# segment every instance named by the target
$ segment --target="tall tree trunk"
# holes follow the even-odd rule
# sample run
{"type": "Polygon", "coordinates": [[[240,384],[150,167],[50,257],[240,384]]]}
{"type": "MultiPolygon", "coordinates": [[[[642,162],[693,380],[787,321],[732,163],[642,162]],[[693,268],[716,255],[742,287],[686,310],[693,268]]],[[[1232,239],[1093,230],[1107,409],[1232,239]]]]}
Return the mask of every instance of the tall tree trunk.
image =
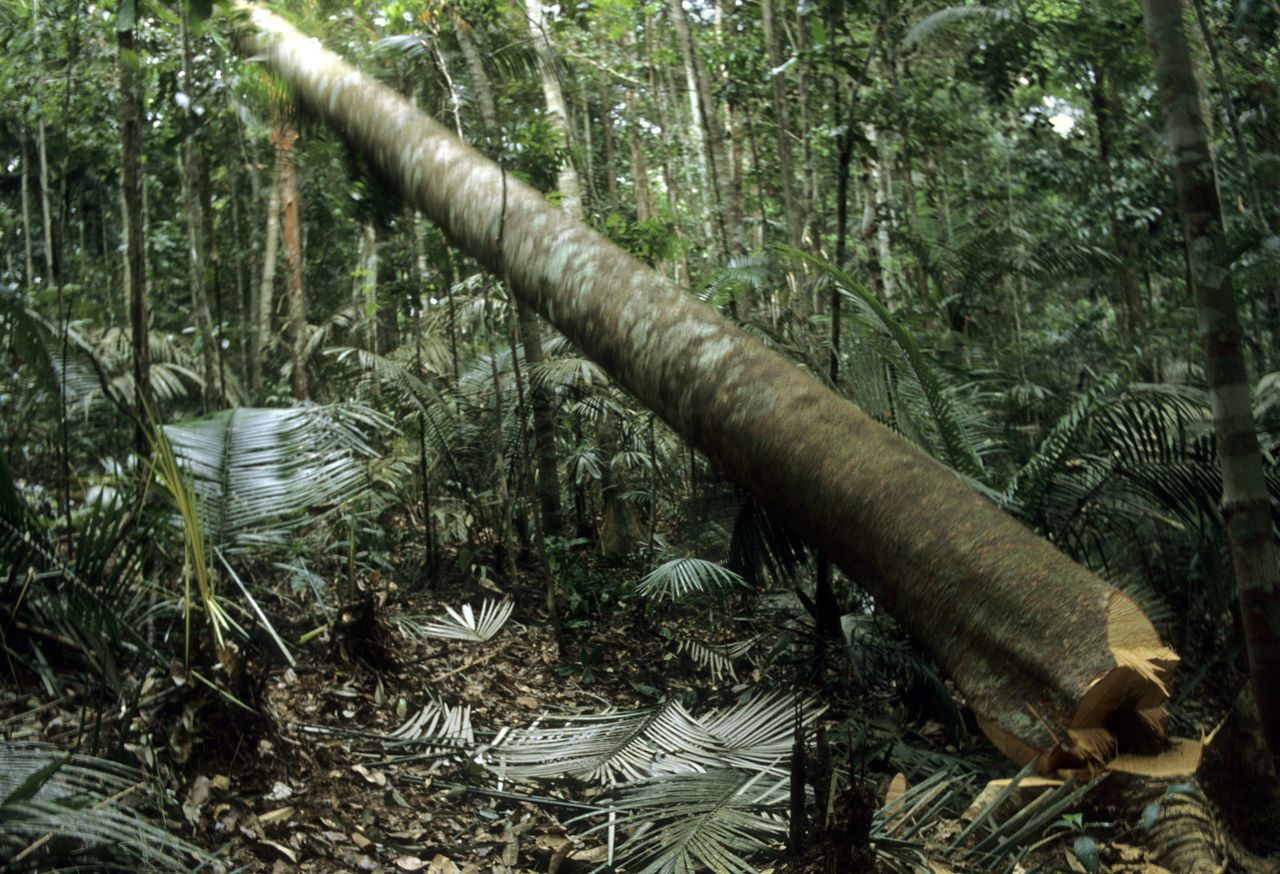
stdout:
{"type": "Polygon", "coordinates": [[[646,64],[650,91],[653,95],[663,136],[661,151],[663,161],[662,168],[666,198],[667,214],[671,217],[678,244],[678,253],[675,261],[674,278],[677,285],[687,286],[690,280],[687,255],[683,243],[684,236],[681,230],[679,204],[682,187],[678,172],[673,163],[673,147],[678,149],[683,140],[678,135],[672,143],[670,134],[673,130],[673,113],[668,104],[671,89],[666,86],[666,80],[654,58],[654,47],[651,39],[646,45],[646,64]]]}
{"type": "Polygon", "coordinates": [[[290,118],[282,111],[273,134],[279,169],[279,183],[288,321],[291,367],[291,388],[295,400],[306,401],[309,397],[306,354],[307,320],[299,195],[295,149],[298,136],[290,118]]]}
{"type": "Polygon", "coordinates": [[[602,82],[600,92],[600,122],[609,214],[617,213],[619,205],[615,153],[613,117],[612,118],[614,84],[606,77],[602,82]]]}
{"type": "Polygon", "coordinates": [[[22,173],[21,178],[21,215],[24,251],[24,283],[29,287],[34,286],[35,276],[32,236],[32,226],[30,204],[30,190],[32,185],[31,166],[25,122],[19,130],[22,173]]]}
{"type": "MultiPolygon", "coordinates": [[[[571,154],[573,142],[570,132],[567,107],[555,71],[556,56],[547,29],[540,0],[525,0],[526,16],[531,37],[542,53],[540,71],[548,124],[565,146],[566,154],[571,154]]],[[[583,213],[581,190],[578,177],[571,158],[566,157],[558,169],[557,178],[561,206],[568,215],[580,220],[583,213]]]]}
{"type": "Polygon", "coordinates": [[[145,424],[152,404],[146,288],[146,260],[143,219],[142,134],[143,107],[140,58],[135,49],[135,32],[133,27],[116,31],[121,101],[122,182],[126,247],[126,280],[128,291],[131,332],[131,354],[137,412],[135,435],[135,450],[141,458],[149,456],[150,443],[145,424]]]}
{"type": "MultiPolygon", "coordinates": [[[[283,173],[283,158],[277,148],[275,170],[267,201],[265,240],[263,247],[261,274],[252,301],[251,309],[254,317],[252,353],[250,357],[250,375],[251,397],[258,401],[261,397],[265,359],[272,336],[271,324],[280,226],[281,186],[283,173]]],[[[273,144],[284,135],[278,120],[272,131],[273,144]]]]}
{"type": "Polygon", "coordinates": [[[1254,690],[1265,738],[1274,760],[1280,762],[1280,584],[1280,568],[1272,529],[1271,504],[1251,406],[1250,385],[1242,352],[1243,340],[1230,273],[1231,263],[1215,175],[1199,95],[1196,73],[1183,29],[1181,0],[1143,0],[1144,17],[1173,161],[1173,171],[1188,258],[1189,277],[1197,311],[1223,483],[1222,507],[1233,561],[1254,690]]]}
{"type": "MultiPolygon", "coordinates": [[[[556,430],[553,395],[545,385],[540,384],[532,389],[530,399],[537,470],[536,488],[544,536],[560,537],[564,534],[558,454],[555,441],[556,430]]],[[[463,54],[470,74],[480,96],[479,105],[487,143],[496,141],[498,128],[496,106],[490,82],[481,62],[481,56],[468,31],[463,54]]],[[[524,347],[526,362],[531,370],[544,360],[540,325],[535,311],[525,302],[516,298],[516,321],[519,338],[524,347]]],[[[563,108],[563,98],[559,96],[559,84],[553,75],[543,78],[544,93],[548,87],[556,92],[548,104],[557,103],[563,108]]],[[[575,176],[572,181],[561,179],[558,184],[580,190],[575,176]]],[[[540,7],[537,19],[529,18],[529,29],[542,22],[540,7]]],[[[546,36],[540,25],[535,39],[543,40],[546,36]]],[[[573,205],[562,199],[562,208],[568,209],[573,205]]],[[[549,604],[557,622],[558,617],[553,604],[549,604]]],[[[576,201],[580,219],[581,198],[576,201]]],[[[549,49],[549,41],[545,41],[543,49],[549,49]]],[[[573,174],[572,166],[568,165],[567,173],[573,174]]],[[[568,121],[561,114],[560,123],[568,121]]],[[[532,5],[537,5],[538,0],[532,0],[532,5]]]]}
{"type": "Polygon", "coordinates": [[[624,95],[625,107],[630,124],[627,132],[632,162],[633,191],[637,222],[649,221],[653,214],[652,196],[648,176],[648,170],[645,159],[641,128],[636,121],[638,117],[633,92],[628,89],[624,95]]]}
{"type": "Polygon", "coordinates": [[[205,231],[199,193],[198,172],[199,153],[194,133],[194,111],[195,90],[193,76],[193,58],[186,4],[181,6],[182,69],[188,97],[187,122],[190,129],[181,151],[180,180],[187,232],[187,253],[188,283],[191,296],[192,310],[200,341],[204,383],[203,400],[207,409],[219,407],[220,388],[217,377],[216,357],[217,353],[211,313],[208,301],[205,271],[205,231]]]}
{"type": "Polygon", "coordinates": [[[724,215],[718,173],[720,169],[712,157],[712,146],[708,137],[709,116],[714,117],[714,109],[707,106],[707,88],[700,68],[687,18],[681,0],[669,0],[669,8],[677,43],[682,59],[686,90],[689,102],[690,121],[687,127],[704,208],[704,217],[707,231],[717,240],[722,259],[727,260],[730,250],[729,238],[724,215]]]}
{"type": "Polygon", "coordinates": [[[1121,287],[1121,302],[1124,308],[1127,339],[1131,345],[1143,345],[1144,325],[1138,279],[1128,239],[1124,233],[1118,212],[1118,197],[1114,183],[1113,158],[1115,135],[1113,124],[1117,115],[1115,103],[1108,92],[1109,84],[1105,70],[1099,66],[1094,71],[1091,99],[1097,130],[1099,159],[1102,166],[1108,206],[1108,218],[1113,250],[1118,262],[1121,287]]]}
{"type": "Polygon", "coordinates": [[[374,225],[371,219],[363,222],[360,227],[360,240],[357,252],[357,264],[354,274],[353,303],[360,315],[359,321],[363,324],[364,344],[367,350],[375,354],[379,353],[378,308],[378,270],[377,237],[374,225]]]}
{"type": "Polygon", "coordinates": [[[784,75],[782,68],[784,61],[780,36],[775,19],[774,0],[762,0],[762,21],[770,68],[771,98],[779,162],[788,243],[794,247],[802,247],[803,219],[795,189],[795,178],[789,103],[784,75]]]}
{"type": "Polygon", "coordinates": [[[797,66],[797,95],[800,117],[800,126],[805,135],[801,137],[802,147],[803,212],[806,238],[813,251],[821,250],[820,231],[816,216],[815,202],[817,197],[816,173],[812,147],[812,137],[808,135],[813,129],[808,70],[809,60],[806,56],[809,49],[808,0],[799,0],[797,6],[795,40],[797,53],[800,57],[800,62],[797,66]]]}
{"type": "Polygon", "coordinates": [[[1131,599],[1075,563],[973,491],[950,472],[759,342],[494,165],[393,91],[358,73],[270,12],[250,10],[240,37],[243,53],[265,59],[318,118],[334,127],[465,251],[499,276],[646,405],[852,575],[906,629],[955,682],[989,734],[1010,757],[1045,767],[1107,759],[1119,744],[1148,742],[1163,731],[1159,708],[1175,658],[1131,599]]]}

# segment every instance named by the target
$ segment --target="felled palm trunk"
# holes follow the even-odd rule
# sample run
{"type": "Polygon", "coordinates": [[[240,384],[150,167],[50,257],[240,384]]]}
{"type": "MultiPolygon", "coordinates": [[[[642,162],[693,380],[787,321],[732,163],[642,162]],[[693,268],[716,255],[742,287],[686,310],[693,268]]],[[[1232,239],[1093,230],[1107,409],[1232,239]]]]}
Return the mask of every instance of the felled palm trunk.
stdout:
{"type": "Polygon", "coordinates": [[[1119,744],[1160,736],[1166,678],[1176,660],[1135,603],[989,503],[947,470],[808,375],[488,161],[402,97],[358,72],[269,12],[243,6],[249,14],[239,39],[245,55],[262,58],[318,117],[336,128],[460,247],[498,275],[667,423],[805,535],[874,596],[952,678],[997,744],[1016,760],[1037,759],[1040,767],[1108,759],[1119,744]]]}

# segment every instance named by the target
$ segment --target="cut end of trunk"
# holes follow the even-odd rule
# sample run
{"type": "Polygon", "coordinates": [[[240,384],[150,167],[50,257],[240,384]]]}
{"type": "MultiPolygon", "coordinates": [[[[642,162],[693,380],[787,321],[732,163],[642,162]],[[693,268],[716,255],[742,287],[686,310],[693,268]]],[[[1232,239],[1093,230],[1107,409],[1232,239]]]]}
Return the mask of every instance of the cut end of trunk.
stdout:
{"type": "Polygon", "coordinates": [[[1093,728],[1103,726],[1112,715],[1122,710],[1142,713],[1158,708],[1168,696],[1167,681],[1178,660],[1177,655],[1163,643],[1145,615],[1132,599],[1120,592],[1115,592],[1108,603],[1106,618],[1108,646],[1116,667],[1094,681],[1080,702],[1072,719],[1072,728],[1093,728]]]}
{"type": "Polygon", "coordinates": [[[1033,743],[1002,728],[995,720],[978,718],[985,733],[1006,756],[1021,764],[1034,761],[1041,774],[1102,766],[1127,757],[1164,756],[1168,748],[1165,733],[1166,716],[1162,706],[1168,695],[1168,680],[1179,657],[1163,643],[1150,621],[1131,598],[1117,591],[1110,596],[1105,615],[1108,655],[1113,666],[1088,683],[1062,733],[1056,735],[1052,749],[1039,748],[1033,743]]]}

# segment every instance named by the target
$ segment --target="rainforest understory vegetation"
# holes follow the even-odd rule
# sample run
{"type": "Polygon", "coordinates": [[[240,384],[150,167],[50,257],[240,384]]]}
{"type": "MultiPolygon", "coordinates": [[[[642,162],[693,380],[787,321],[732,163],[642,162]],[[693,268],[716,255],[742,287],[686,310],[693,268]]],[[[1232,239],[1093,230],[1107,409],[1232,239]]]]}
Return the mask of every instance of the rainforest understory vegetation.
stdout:
{"type": "Polygon", "coordinates": [[[1280,511],[1280,7],[1272,0],[1008,0],[966,6],[913,0],[590,0],[570,6],[510,0],[252,4],[243,0],[0,0],[0,870],[572,872],[1280,872],[1280,511]]]}

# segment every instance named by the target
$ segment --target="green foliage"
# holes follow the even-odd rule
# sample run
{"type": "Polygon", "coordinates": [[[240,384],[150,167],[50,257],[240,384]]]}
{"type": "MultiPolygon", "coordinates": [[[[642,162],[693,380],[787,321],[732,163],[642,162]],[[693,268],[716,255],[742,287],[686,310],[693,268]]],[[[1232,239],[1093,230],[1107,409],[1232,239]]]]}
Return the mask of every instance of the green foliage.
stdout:
{"type": "Polygon", "coordinates": [[[202,520],[202,532],[213,548],[240,549],[284,544],[291,531],[316,519],[315,514],[327,512],[359,497],[371,485],[366,462],[375,455],[367,436],[390,429],[390,422],[375,410],[356,404],[276,409],[235,408],[195,420],[165,425],[165,435],[178,462],[189,473],[202,520]]]}
{"type": "Polygon", "coordinates": [[[193,871],[209,869],[215,862],[207,853],[143,817],[155,814],[155,803],[148,800],[148,781],[141,773],[106,760],[82,754],[71,755],[43,746],[13,742],[0,744],[0,848],[13,865],[26,861],[40,870],[79,870],[91,865],[95,870],[193,871]]]}

